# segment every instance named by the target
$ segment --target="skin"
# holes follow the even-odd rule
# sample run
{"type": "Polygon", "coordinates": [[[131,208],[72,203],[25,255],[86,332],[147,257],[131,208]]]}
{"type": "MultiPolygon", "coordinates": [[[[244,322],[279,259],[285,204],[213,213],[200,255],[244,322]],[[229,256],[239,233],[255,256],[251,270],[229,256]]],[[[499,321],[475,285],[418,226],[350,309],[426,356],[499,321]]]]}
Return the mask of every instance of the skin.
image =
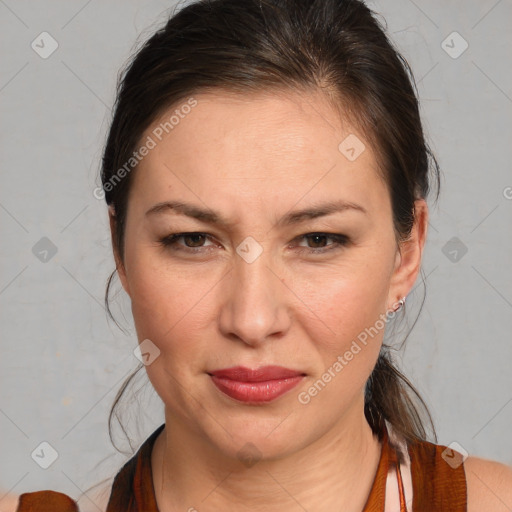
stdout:
{"type": "MultiPolygon", "coordinates": [[[[149,379],[165,405],[166,427],[155,443],[152,458],[155,492],[160,510],[292,511],[304,508],[311,512],[332,510],[359,511],[364,507],[377,469],[381,447],[364,417],[364,386],[376,362],[385,330],[381,329],[308,404],[299,403],[298,394],[308,390],[366,328],[370,327],[412,289],[420,268],[428,221],[427,205],[422,199],[416,202],[416,221],[409,240],[398,245],[394,232],[389,191],[379,174],[374,152],[357,128],[342,120],[319,92],[244,96],[220,92],[194,95],[199,104],[141,161],[133,177],[126,222],[124,262],[115,254],[119,276],[130,299],[139,343],[148,338],[161,352],[146,368],[149,379]],[[275,401],[262,405],[247,405],[225,396],[213,384],[207,371],[239,365],[252,368],[273,363],[307,373],[300,385],[275,401]],[[144,215],[155,203],[178,200],[218,212],[231,222],[226,226],[205,223],[170,210],[157,215],[144,215]],[[351,209],[280,227],[276,221],[291,211],[339,199],[361,205],[367,213],[351,209]],[[337,147],[350,134],[355,134],[367,148],[352,162],[337,147]],[[235,250],[248,235],[260,244],[262,251],[256,260],[248,264],[235,250]],[[179,239],[175,250],[158,242],[168,234],[187,232],[207,233],[211,239],[179,239]],[[250,468],[236,455],[246,443],[252,443],[261,458],[250,468]],[[308,233],[346,234],[350,241],[344,246],[327,237],[316,241],[303,237],[308,233]],[[199,246],[200,253],[186,253],[187,246],[199,246]],[[324,248],[324,254],[308,254],[307,249],[324,248]]],[[[143,134],[142,141],[159,125],[159,119],[143,134]]],[[[111,229],[115,232],[115,218],[111,213],[111,229]]],[[[177,106],[161,117],[167,120],[177,106]]]]}
{"type": "MultiPolygon", "coordinates": [[[[340,122],[321,96],[289,96],[266,98],[200,95],[198,106],[140,163],[129,202],[125,262],[114,252],[120,279],[131,300],[139,340],[151,339],[162,352],[145,370],[165,405],[166,427],[156,441],[152,455],[153,478],[159,511],[266,510],[361,511],[371,488],[381,448],[364,418],[362,391],[376,359],[383,335],[376,336],[307,406],[298,402],[297,395],[308,388],[349,347],[353,334],[375,324],[373,320],[411,289],[418,273],[427,228],[427,209],[423,200],[416,203],[417,218],[409,241],[398,248],[393,238],[389,197],[375,169],[375,161],[370,146],[352,163],[336,150],[340,141],[357,130],[340,122]],[[302,370],[309,374],[300,386],[273,403],[262,406],[241,405],[218,393],[204,371],[239,364],[255,367],[271,362],[302,370]],[[148,221],[143,213],[157,202],[177,198],[217,209],[237,223],[225,230],[168,214],[148,221]],[[288,211],[334,197],[361,203],[370,212],[368,216],[349,211],[280,230],[274,228],[275,220],[288,211]],[[197,255],[187,258],[163,249],[156,240],[170,231],[206,231],[217,235],[217,249],[207,258],[197,255]],[[307,256],[285,249],[293,238],[314,231],[342,232],[353,236],[353,244],[327,256],[307,256]],[[237,255],[235,247],[250,234],[264,247],[261,256],[250,265],[237,255]],[[242,464],[236,453],[247,441],[256,445],[262,458],[250,468],[242,464]]],[[[464,463],[467,482],[468,512],[503,512],[512,510],[512,467],[470,455],[464,463]]],[[[80,500],[80,511],[105,510],[110,488],[100,496],[80,500]]],[[[0,511],[15,511],[19,497],[8,493],[0,501],[0,511]]],[[[111,211],[111,227],[113,236],[117,225],[111,211]]],[[[308,245],[304,239],[294,245],[308,245]]]]}

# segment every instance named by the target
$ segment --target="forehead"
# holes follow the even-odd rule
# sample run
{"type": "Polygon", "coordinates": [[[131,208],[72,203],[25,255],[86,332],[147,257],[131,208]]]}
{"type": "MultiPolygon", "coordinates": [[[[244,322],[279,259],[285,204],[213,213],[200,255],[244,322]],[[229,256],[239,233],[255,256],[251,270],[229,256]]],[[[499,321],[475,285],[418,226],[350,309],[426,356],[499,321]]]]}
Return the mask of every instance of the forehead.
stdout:
{"type": "Polygon", "coordinates": [[[363,200],[378,201],[384,190],[373,151],[363,134],[341,117],[321,93],[292,93],[240,94],[221,91],[194,95],[171,107],[145,131],[141,141],[152,139],[154,146],[139,163],[132,186],[138,192],[132,196],[140,202],[155,202],[169,200],[171,195],[184,194],[191,198],[207,199],[206,203],[225,200],[240,201],[251,204],[289,200],[294,201],[307,194],[312,198],[330,193],[335,200],[337,190],[349,200],[363,200]]]}

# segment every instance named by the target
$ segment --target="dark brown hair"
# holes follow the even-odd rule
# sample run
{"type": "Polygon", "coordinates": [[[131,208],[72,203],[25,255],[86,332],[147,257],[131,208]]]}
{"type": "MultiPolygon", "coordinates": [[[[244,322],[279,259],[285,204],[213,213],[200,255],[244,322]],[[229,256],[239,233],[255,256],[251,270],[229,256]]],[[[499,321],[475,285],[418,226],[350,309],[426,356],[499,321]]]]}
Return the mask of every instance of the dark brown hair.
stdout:
{"type": "MultiPolygon", "coordinates": [[[[200,0],[188,4],[176,12],[138,51],[120,75],[113,117],[103,156],[101,178],[107,204],[114,206],[116,225],[113,235],[113,247],[120,259],[124,262],[124,231],[129,190],[136,167],[115,182],[116,174],[130,158],[140,142],[143,132],[167,109],[200,92],[224,90],[239,93],[266,92],[290,90],[304,92],[322,91],[337,111],[356,126],[372,146],[389,190],[393,209],[393,222],[398,242],[409,238],[415,217],[414,200],[428,196],[430,177],[432,173],[439,194],[439,167],[425,140],[419,110],[416,85],[408,63],[392,45],[376,15],[361,0],[200,0]]],[[[365,415],[373,431],[381,437],[384,421],[389,421],[396,431],[410,441],[427,440],[425,417],[429,423],[436,443],[437,435],[427,406],[413,386],[394,364],[389,345],[383,344],[378,360],[365,388],[365,415]]],[[[116,397],[109,416],[109,432],[112,440],[112,421],[123,393],[134,376],[144,366],[140,366],[125,382],[116,397]]],[[[115,270],[108,279],[105,302],[109,314],[114,321],[107,298],[115,270]]]]}

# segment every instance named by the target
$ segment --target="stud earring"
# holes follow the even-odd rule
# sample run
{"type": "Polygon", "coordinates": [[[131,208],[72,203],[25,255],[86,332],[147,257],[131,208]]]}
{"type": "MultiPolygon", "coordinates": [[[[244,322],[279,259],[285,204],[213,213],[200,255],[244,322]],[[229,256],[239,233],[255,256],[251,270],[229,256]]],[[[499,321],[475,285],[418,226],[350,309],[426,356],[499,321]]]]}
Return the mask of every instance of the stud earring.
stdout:
{"type": "Polygon", "coordinates": [[[396,304],[396,306],[393,311],[395,312],[399,310],[404,306],[406,298],[406,296],[403,296],[396,304]]]}

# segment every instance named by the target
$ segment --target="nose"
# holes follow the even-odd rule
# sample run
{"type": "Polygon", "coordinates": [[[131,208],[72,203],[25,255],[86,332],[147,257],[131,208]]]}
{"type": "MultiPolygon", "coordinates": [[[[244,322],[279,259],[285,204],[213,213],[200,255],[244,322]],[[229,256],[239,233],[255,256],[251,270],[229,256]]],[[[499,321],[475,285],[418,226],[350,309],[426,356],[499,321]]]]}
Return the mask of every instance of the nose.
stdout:
{"type": "Polygon", "coordinates": [[[266,257],[262,254],[254,261],[249,263],[236,254],[232,269],[224,283],[222,294],[223,300],[219,317],[219,326],[223,335],[232,339],[241,341],[247,345],[256,346],[260,345],[270,338],[282,337],[290,328],[290,317],[289,306],[286,293],[287,289],[278,273],[274,270],[266,257]]]}

